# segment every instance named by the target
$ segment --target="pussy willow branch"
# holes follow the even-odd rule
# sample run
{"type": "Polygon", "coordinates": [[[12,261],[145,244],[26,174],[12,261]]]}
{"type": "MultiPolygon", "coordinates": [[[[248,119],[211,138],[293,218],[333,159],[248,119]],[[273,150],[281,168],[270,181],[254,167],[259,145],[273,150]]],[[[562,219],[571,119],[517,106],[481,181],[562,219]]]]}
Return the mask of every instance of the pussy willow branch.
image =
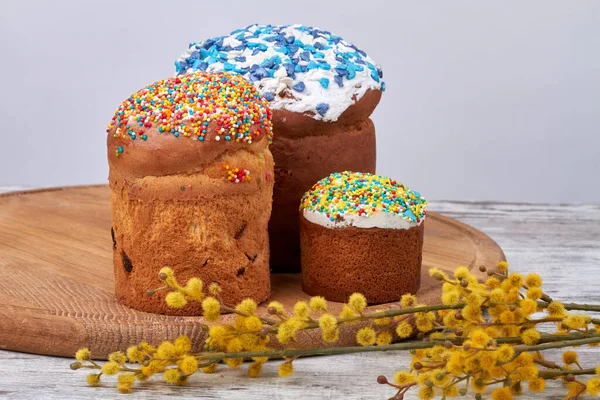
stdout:
{"type": "MultiPolygon", "coordinates": [[[[461,309],[467,305],[467,303],[458,303],[453,305],[436,305],[399,309],[394,309],[369,313],[352,317],[339,319],[337,324],[346,323],[357,322],[369,319],[387,318],[404,315],[424,312],[444,310],[456,310],[461,309]]],[[[568,310],[596,311],[600,312],[600,305],[566,303],[564,306],[568,310]]],[[[318,327],[318,322],[310,322],[302,329],[312,329],[318,327]]],[[[543,308],[547,307],[548,303],[541,301],[537,304],[543,308]]],[[[600,320],[593,319],[591,323],[600,323],[600,320]]],[[[494,306],[495,304],[491,302],[490,306],[494,306]]]]}
{"type": "MultiPolygon", "coordinates": [[[[275,358],[299,356],[329,355],[358,353],[421,349],[430,348],[436,345],[442,344],[445,340],[433,340],[431,341],[418,341],[404,342],[382,346],[361,346],[303,349],[288,349],[248,352],[225,353],[223,352],[203,352],[193,354],[200,359],[206,359],[221,360],[225,358],[241,358],[264,357],[275,358]]],[[[567,335],[547,335],[541,338],[540,342],[546,342],[541,344],[528,346],[526,345],[518,345],[514,347],[516,353],[574,346],[596,343],[600,343],[600,334],[578,334],[567,335]]],[[[518,337],[504,338],[497,343],[511,343],[509,339],[514,340],[514,343],[523,343],[518,337]]]]}

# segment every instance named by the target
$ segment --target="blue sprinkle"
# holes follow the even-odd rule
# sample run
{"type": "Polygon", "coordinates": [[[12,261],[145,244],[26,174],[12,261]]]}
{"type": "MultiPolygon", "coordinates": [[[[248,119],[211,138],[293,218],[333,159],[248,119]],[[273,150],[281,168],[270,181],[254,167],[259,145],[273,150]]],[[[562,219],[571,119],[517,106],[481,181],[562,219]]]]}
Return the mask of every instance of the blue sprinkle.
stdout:
{"type": "Polygon", "coordinates": [[[383,72],[381,68],[377,68],[377,72],[380,78],[384,77],[383,76],[383,72]]]}
{"type": "Polygon", "coordinates": [[[208,50],[208,54],[214,57],[218,56],[219,51],[215,45],[212,45],[208,50]]]}
{"type": "Polygon", "coordinates": [[[356,74],[354,66],[349,66],[347,70],[347,79],[351,80],[352,79],[356,76],[356,74]]]}
{"type": "Polygon", "coordinates": [[[261,64],[262,67],[267,68],[272,68],[274,64],[274,63],[272,59],[266,59],[268,60],[264,60],[261,64]]]}
{"type": "Polygon", "coordinates": [[[381,85],[381,90],[384,91],[386,90],[386,86],[385,82],[382,82],[381,85]]]}
{"type": "Polygon", "coordinates": [[[120,154],[121,153],[124,151],[122,146],[118,146],[118,150],[120,154]]]}
{"type": "Polygon", "coordinates": [[[200,57],[200,53],[197,51],[193,51],[190,56],[190,59],[198,59],[200,57]]]}
{"type": "Polygon", "coordinates": [[[310,53],[308,51],[304,51],[299,54],[299,56],[300,58],[305,61],[310,61],[310,53]]]}
{"type": "Polygon", "coordinates": [[[173,133],[175,137],[179,137],[179,133],[178,132],[174,132],[176,133],[173,133]]]}
{"type": "Polygon", "coordinates": [[[294,70],[299,73],[302,72],[302,66],[298,65],[295,65],[294,70]]]}
{"type": "Polygon", "coordinates": [[[276,51],[287,55],[289,52],[289,51],[288,47],[284,46],[277,48],[274,50],[276,51]]]}
{"type": "Polygon", "coordinates": [[[372,63],[368,62],[367,63],[368,68],[374,71],[376,71],[376,68],[372,63]]]}
{"type": "Polygon", "coordinates": [[[207,50],[203,48],[201,48],[200,51],[200,57],[204,59],[205,58],[207,58],[209,54],[207,50]]]}
{"type": "Polygon", "coordinates": [[[291,63],[283,63],[283,67],[286,69],[288,76],[292,76],[290,75],[294,74],[294,65],[291,63]]]}
{"type": "Polygon", "coordinates": [[[324,116],[327,112],[329,108],[329,105],[326,103],[319,103],[316,107],[317,112],[322,116],[324,116]]]}
{"type": "Polygon", "coordinates": [[[187,64],[183,62],[175,61],[176,72],[178,75],[184,72],[185,72],[187,64]]]}
{"type": "Polygon", "coordinates": [[[246,47],[242,44],[240,45],[239,45],[233,48],[233,50],[241,51],[245,49],[246,47]]]}
{"type": "Polygon", "coordinates": [[[192,65],[192,67],[196,70],[205,71],[208,66],[208,63],[204,61],[198,60],[196,60],[192,65]]]}
{"type": "Polygon", "coordinates": [[[355,62],[359,64],[365,65],[365,62],[361,59],[356,59],[355,62]]]}
{"type": "Polygon", "coordinates": [[[261,79],[266,77],[269,75],[266,69],[261,67],[260,67],[255,70],[254,75],[261,79]]]}
{"type": "Polygon", "coordinates": [[[204,137],[202,136],[201,136],[197,139],[200,141],[204,141],[204,137]]]}
{"type": "Polygon", "coordinates": [[[314,46],[310,45],[306,45],[305,44],[304,49],[311,52],[315,52],[316,50],[314,46]]]}
{"type": "Polygon", "coordinates": [[[246,57],[244,56],[236,56],[235,59],[235,61],[240,62],[244,62],[246,61],[246,57]]]}
{"type": "Polygon", "coordinates": [[[291,54],[293,54],[298,51],[299,47],[293,44],[290,44],[288,47],[289,50],[291,54]]]}
{"type": "Polygon", "coordinates": [[[342,68],[336,67],[335,69],[337,73],[341,76],[345,76],[348,72],[346,68],[342,68]]]}
{"type": "Polygon", "coordinates": [[[290,36],[286,38],[286,41],[291,44],[292,43],[296,42],[295,41],[295,37],[292,35],[290,35],[290,36]]]}
{"type": "Polygon", "coordinates": [[[306,87],[304,83],[301,81],[292,86],[292,90],[293,89],[298,92],[302,92],[304,91],[306,87]]]}
{"type": "Polygon", "coordinates": [[[202,44],[205,49],[207,49],[212,46],[215,42],[216,39],[209,39],[205,41],[204,40],[203,44],[202,44]]]}
{"type": "Polygon", "coordinates": [[[256,71],[256,70],[261,67],[257,64],[253,64],[250,68],[249,71],[252,72],[256,71]]]}
{"type": "Polygon", "coordinates": [[[147,135],[143,135],[141,136],[142,140],[145,140],[143,141],[147,140],[147,135]]]}
{"type": "Polygon", "coordinates": [[[225,62],[224,65],[224,70],[226,71],[230,71],[234,70],[235,66],[236,67],[235,65],[231,63],[225,62]]]}
{"type": "Polygon", "coordinates": [[[254,48],[253,52],[252,53],[253,56],[257,55],[260,51],[258,48],[254,48]]]}
{"type": "Polygon", "coordinates": [[[308,62],[307,68],[310,70],[314,69],[319,67],[319,66],[316,62],[311,60],[311,61],[308,62]]]}
{"type": "Polygon", "coordinates": [[[230,136],[225,136],[225,140],[228,141],[230,140],[230,136]]]}
{"type": "Polygon", "coordinates": [[[271,58],[274,63],[274,64],[278,65],[282,63],[281,57],[279,55],[275,55],[272,57],[271,58]]]}
{"type": "Polygon", "coordinates": [[[315,48],[319,50],[323,50],[324,48],[324,47],[320,42],[316,42],[314,45],[315,48]]]}
{"type": "Polygon", "coordinates": [[[323,88],[327,89],[329,85],[329,81],[330,82],[328,78],[321,78],[319,81],[319,82],[323,88]]]}
{"type": "Polygon", "coordinates": [[[357,59],[357,64],[354,64],[354,68],[355,70],[360,72],[364,71],[364,67],[363,66],[358,64],[359,59],[358,61],[357,59]]]}
{"type": "Polygon", "coordinates": [[[324,53],[320,52],[314,52],[313,55],[315,58],[323,58],[325,57],[324,53]]]}
{"type": "Polygon", "coordinates": [[[338,75],[335,75],[334,77],[334,81],[340,86],[338,87],[342,87],[343,85],[343,81],[342,76],[338,75]]]}
{"type": "Polygon", "coordinates": [[[371,73],[371,75],[372,79],[376,81],[377,82],[381,81],[380,80],[379,75],[376,70],[372,70],[371,73]]]}

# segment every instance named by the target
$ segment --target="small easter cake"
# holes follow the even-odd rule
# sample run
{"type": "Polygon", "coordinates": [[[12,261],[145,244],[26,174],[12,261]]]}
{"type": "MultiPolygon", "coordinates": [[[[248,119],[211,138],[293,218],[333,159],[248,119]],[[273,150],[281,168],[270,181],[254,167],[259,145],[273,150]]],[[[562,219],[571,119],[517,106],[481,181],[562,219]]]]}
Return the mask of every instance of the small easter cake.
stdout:
{"type": "Polygon", "coordinates": [[[300,208],[301,257],[303,290],[310,295],[319,295],[333,301],[345,301],[353,292],[362,292],[370,303],[382,303],[396,300],[404,293],[416,293],[420,285],[424,224],[426,213],[426,200],[417,192],[410,190],[404,185],[384,176],[357,172],[342,172],[332,174],[316,183],[303,197],[300,208]]]}
{"type": "Polygon", "coordinates": [[[272,137],[271,109],[256,89],[241,76],[236,74],[199,72],[159,81],[142,89],[130,96],[118,107],[107,129],[109,176],[111,190],[113,250],[116,295],[119,301],[131,307],[148,312],[196,315],[201,313],[200,303],[192,302],[180,309],[168,308],[164,300],[165,290],[150,297],[145,295],[146,290],[160,286],[158,275],[161,268],[170,266],[182,283],[193,277],[201,278],[207,285],[214,281],[223,288],[222,299],[228,305],[234,305],[247,297],[259,302],[266,300],[270,293],[268,225],[272,201],[273,177],[273,159],[268,147],[272,137]]]}
{"type": "Polygon", "coordinates": [[[275,182],[272,217],[269,223],[271,246],[271,266],[273,272],[300,272],[298,208],[302,196],[316,181],[333,172],[347,170],[375,172],[376,158],[375,128],[369,117],[377,105],[385,88],[381,67],[364,51],[329,31],[297,24],[277,26],[255,24],[232,32],[228,35],[215,37],[192,43],[175,63],[178,75],[196,71],[230,71],[246,77],[268,100],[273,111],[274,142],[271,148],[275,161],[275,182]]]}

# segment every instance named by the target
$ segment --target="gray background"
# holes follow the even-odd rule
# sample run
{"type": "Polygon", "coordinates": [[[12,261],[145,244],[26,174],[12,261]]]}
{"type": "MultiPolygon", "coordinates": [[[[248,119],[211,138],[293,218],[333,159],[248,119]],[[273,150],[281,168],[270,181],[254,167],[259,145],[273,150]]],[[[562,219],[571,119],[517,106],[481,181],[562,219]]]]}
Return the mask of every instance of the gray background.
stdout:
{"type": "Polygon", "coordinates": [[[251,23],[301,23],[328,29],[365,49],[383,67],[387,90],[373,117],[378,131],[378,172],[396,178],[433,199],[569,202],[599,202],[600,194],[600,1],[460,1],[418,2],[361,0],[331,1],[141,1],[0,1],[0,74],[3,78],[0,94],[0,185],[49,186],[106,182],[105,127],[117,105],[138,88],[174,73],[173,62],[191,41],[225,33],[251,23]]]}

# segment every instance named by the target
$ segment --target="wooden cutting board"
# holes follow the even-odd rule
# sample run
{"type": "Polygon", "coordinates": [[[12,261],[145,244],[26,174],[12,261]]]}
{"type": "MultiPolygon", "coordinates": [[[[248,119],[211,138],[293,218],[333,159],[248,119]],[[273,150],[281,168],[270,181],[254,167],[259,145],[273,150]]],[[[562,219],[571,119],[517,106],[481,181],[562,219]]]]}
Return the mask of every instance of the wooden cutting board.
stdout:
{"type": "MultiPolygon", "coordinates": [[[[150,314],[136,311],[117,303],[113,294],[114,282],[112,261],[111,222],[108,186],[70,187],[11,193],[0,195],[0,349],[61,356],[73,356],[78,348],[89,347],[96,358],[105,358],[109,352],[124,349],[143,340],[155,343],[165,340],[172,340],[183,333],[191,337],[197,350],[204,343],[205,333],[199,326],[206,322],[200,317],[178,317],[150,314]]],[[[450,272],[460,265],[465,265],[479,275],[478,265],[492,265],[505,258],[502,250],[492,239],[472,227],[436,213],[429,211],[425,231],[421,290],[417,294],[422,303],[434,303],[441,293],[439,282],[428,277],[427,270],[434,266],[450,272]]],[[[309,297],[302,292],[299,274],[283,274],[272,276],[272,300],[277,300],[288,306],[309,297]]],[[[321,342],[319,335],[306,330],[300,335],[298,347],[317,346],[333,346],[321,342]]],[[[358,326],[354,325],[342,329],[337,346],[355,345],[354,333],[358,326]]],[[[397,302],[371,307],[378,310],[398,307],[397,302]]],[[[336,312],[342,305],[333,303],[331,308],[336,312]]],[[[267,313],[263,304],[259,312],[267,313]]]]}

